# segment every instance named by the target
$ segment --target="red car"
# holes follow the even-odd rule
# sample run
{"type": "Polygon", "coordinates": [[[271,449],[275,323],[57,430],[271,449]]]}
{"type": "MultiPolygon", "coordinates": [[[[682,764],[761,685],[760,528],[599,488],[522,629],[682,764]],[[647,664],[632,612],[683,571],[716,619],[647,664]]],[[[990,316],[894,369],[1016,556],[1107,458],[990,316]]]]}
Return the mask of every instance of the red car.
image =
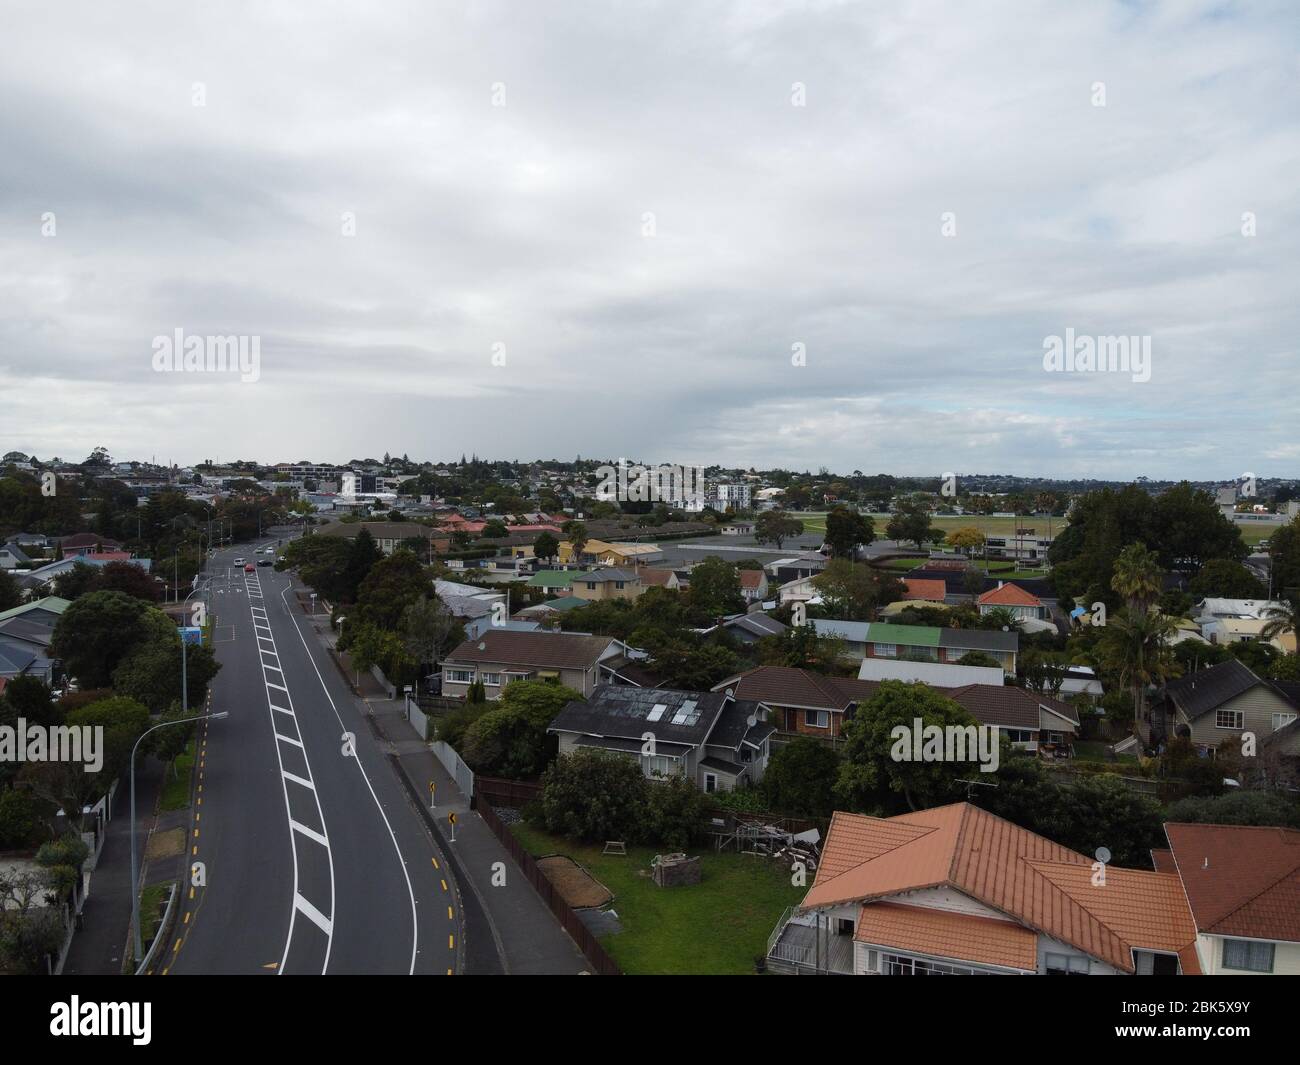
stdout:
{"type": "Polygon", "coordinates": [[[255,566],[251,563],[246,563],[244,567],[244,572],[250,574],[255,573],[255,566]]]}

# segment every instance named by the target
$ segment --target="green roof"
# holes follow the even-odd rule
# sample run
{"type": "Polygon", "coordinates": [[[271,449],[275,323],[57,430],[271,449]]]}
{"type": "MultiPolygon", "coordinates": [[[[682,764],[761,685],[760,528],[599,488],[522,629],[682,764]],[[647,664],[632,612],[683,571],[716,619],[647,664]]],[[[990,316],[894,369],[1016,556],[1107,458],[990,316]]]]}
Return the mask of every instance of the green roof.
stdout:
{"type": "Polygon", "coordinates": [[[19,616],[33,609],[44,609],[60,615],[71,605],[71,601],[55,596],[50,596],[21,605],[0,613],[0,622],[19,616]]]}
{"type": "Polygon", "coordinates": [[[584,575],[586,571],[577,571],[541,570],[532,576],[528,582],[530,587],[559,588],[569,587],[573,580],[584,575]]]}
{"type": "Polygon", "coordinates": [[[869,642],[914,646],[939,647],[941,630],[936,627],[904,625],[874,622],[869,625],[869,642]]]}
{"type": "Polygon", "coordinates": [[[545,601],[545,605],[555,610],[564,611],[581,607],[588,605],[589,601],[575,596],[568,596],[545,601]]]}

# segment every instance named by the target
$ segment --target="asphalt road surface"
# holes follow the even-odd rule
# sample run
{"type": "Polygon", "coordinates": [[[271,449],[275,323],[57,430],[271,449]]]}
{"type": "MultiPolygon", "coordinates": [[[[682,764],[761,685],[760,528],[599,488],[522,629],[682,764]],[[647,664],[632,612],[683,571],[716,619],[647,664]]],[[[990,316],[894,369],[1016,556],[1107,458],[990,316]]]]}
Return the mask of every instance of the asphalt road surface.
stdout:
{"type": "Polygon", "coordinates": [[[186,886],[173,941],[160,963],[165,973],[451,974],[461,969],[461,900],[447,861],[432,841],[338,671],[296,606],[289,575],[259,566],[252,575],[232,563],[237,556],[256,563],[258,543],[220,550],[208,564],[210,610],[215,615],[214,644],[222,668],[213,685],[212,711],[229,711],[229,718],[200,725],[196,820],[187,843],[191,863],[201,862],[207,886],[186,886]]]}

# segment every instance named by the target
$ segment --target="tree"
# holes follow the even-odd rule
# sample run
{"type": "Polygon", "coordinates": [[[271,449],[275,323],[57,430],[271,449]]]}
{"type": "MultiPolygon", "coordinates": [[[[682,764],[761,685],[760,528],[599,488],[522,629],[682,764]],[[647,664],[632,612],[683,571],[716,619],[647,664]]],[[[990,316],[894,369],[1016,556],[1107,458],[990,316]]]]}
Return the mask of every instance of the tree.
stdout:
{"type": "Polygon", "coordinates": [[[374,563],[358,587],[354,617],[361,622],[389,632],[398,631],[406,608],[428,595],[430,582],[421,563],[412,552],[397,549],[393,554],[374,563]]]}
{"type": "Polygon", "coordinates": [[[21,604],[21,594],[18,584],[10,573],[6,570],[0,570],[0,613],[21,604]]]}
{"type": "Polygon", "coordinates": [[[784,540],[798,536],[804,532],[804,523],[781,509],[761,512],[755,520],[755,541],[760,544],[773,543],[779,551],[784,540]]]}
{"type": "Polygon", "coordinates": [[[1265,597],[1266,590],[1261,582],[1251,570],[1241,563],[1230,559],[1211,559],[1202,566],[1200,570],[1189,582],[1188,589],[1196,598],[1213,597],[1240,599],[1256,599],[1265,597]]]}
{"type": "Polygon", "coordinates": [[[645,814],[639,838],[648,843],[656,844],[675,852],[685,851],[690,845],[701,838],[710,800],[692,781],[680,775],[672,775],[652,782],[646,790],[645,814]]]}
{"type": "Polygon", "coordinates": [[[399,630],[403,638],[406,650],[417,664],[435,665],[458,627],[458,622],[437,594],[431,593],[407,605],[403,613],[399,630]]]}
{"type": "Polygon", "coordinates": [[[508,536],[508,528],[505,522],[500,519],[495,518],[487,521],[480,535],[487,538],[502,538],[508,536]]]}
{"type": "Polygon", "coordinates": [[[1001,662],[987,653],[979,651],[968,651],[957,660],[957,665],[991,668],[1001,668],[1001,662]]]}
{"type": "Polygon", "coordinates": [[[1136,735],[1143,715],[1144,700],[1143,693],[1148,685],[1160,682],[1174,675],[1175,663],[1168,642],[1177,631],[1173,620],[1153,611],[1129,615],[1125,613],[1112,619],[1104,629],[1098,645],[1098,652],[1104,667],[1114,672],[1132,692],[1134,729],[1136,735]]]}
{"type": "Polygon", "coordinates": [[[706,643],[694,646],[682,640],[661,640],[653,643],[650,665],[659,674],[661,686],[681,690],[706,691],[722,680],[739,672],[741,668],[740,658],[729,648],[720,644],[706,643]]]}
{"type": "Polygon", "coordinates": [[[1279,528],[1271,537],[1269,551],[1273,577],[1274,588],[1284,595],[1300,595],[1300,515],[1291,522],[1279,528]]]}
{"type": "MultiPolygon", "coordinates": [[[[186,749],[194,733],[195,725],[173,724],[155,731],[147,742],[153,755],[163,762],[172,763],[172,775],[175,780],[179,774],[175,761],[186,749]]],[[[179,703],[174,703],[160,715],[163,722],[179,722],[197,716],[198,712],[191,703],[191,709],[183,710],[179,703]]]]}
{"type": "Polygon", "coordinates": [[[1283,606],[1271,606],[1266,609],[1265,614],[1268,620],[1261,630],[1261,638],[1267,640],[1276,638],[1286,633],[1300,633],[1300,592],[1285,601],[1283,606]]]}
{"type": "Polygon", "coordinates": [[[844,558],[835,558],[828,562],[822,572],[813,577],[812,583],[820,594],[831,616],[849,620],[873,620],[879,607],[903,597],[904,585],[896,577],[844,558]]]}
{"type": "Polygon", "coordinates": [[[546,731],[562,709],[570,702],[581,698],[580,694],[570,689],[544,681],[515,681],[506,686],[496,704],[471,724],[465,732],[461,754],[475,772],[515,779],[532,779],[539,775],[555,755],[557,739],[546,731]]]}
{"type": "Polygon", "coordinates": [[[634,840],[639,838],[645,821],[648,782],[643,774],[638,760],[594,748],[584,748],[556,759],[542,777],[541,818],[547,830],[577,841],[634,840]]]}
{"type": "Polygon", "coordinates": [[[184,671],[186,682],[186,703],[192,709],[202,706],[208,686],[221,667],[211,646],[190,645],[183,649],[178,639],[141,643],[121,660],[113,674],[113,687],[116,692],[142,703],[154,714],[161,713],[173,704],[181,705],[182,653],[184,653],[184,671]]]}
{"type": "Polygon", "coordinates": [[[778,635],[762,639],[759,643],[760,657],[763,664],[828,672],[834,670],[844,656],[846,645],[843,637],[822,635],[810,624],[792,626],[778,635]]]}
{"type": "Polygon", "coordinates": [[[986,541],[984,533],[978,528],[974,526],[963,526],[947,533],[946,540],[952,547],[961,552],[969,555],[983,549],[986,541]]]}
{"type": "Polygon", "coordinates": [[[77,561],[71,568],[57,575],[52,582],[52,590],[58,597],[73,601],[95,589],[98,574],[96,568],[86,563],[77,561]]]}
{"type": "Polygon", "coordinates": [[[828,818],[835,810],[835,785],[840,759],[834,748],[811,737],[800,737],[779,747],[773,752],[761,783],[761,789],[771,810],[779,813],[818,818],[828,818]]]}
{"type": "Polygon", "coordinates": [[[1177,800],[1170,805],[1167,820],[1172,823],[1190,823],[1259,826],[1271,826],[1300,829],[1300,804],[1276,792],[1231,790],[1217,797],[1188,797],[1177,800]]]}
{"type": "Polygon", "coordinates": [[[588,535],[587,528],[584,522],[577,520],[568,520],[562,526],[562,533],[568,538],[571,548],[570,561],[576,562],[580,560],[583,549],[588,541],[588,535]]]}
{"type": "Polygon", "coordinates": [[[382,555],[368,530],[363,527],[350,543],[344,568],[342,584],[338,589],[340,602],[355,603],[362,583],[372,568],[381,559],[382,555]]]}
{"type": "Polygon", "coordinates": [[[544,531],[535,539],[533,547],[535,557],[549,561],[555,559],[559,552],[559,542],[552,533],[544,531]]]}
{"type": "Polygon", "coordinates": [[[163,614],[138,599],[116,591],[91,592],[74,602],[65,610],[54,627],[50,648],[51,657],[61,660],[66,671],[77,679],[83,688],[107,687],[118,664],[141,642],[170,628],[173,639],[177,639],[174,629],[163,614]]]}
{"type": "Polygon", "coordinates": [[[901,542],[913,542],[918,550],[922,550],[924,543],[940,543],[945,537],[944,531],[933,525],[930,513],[925,503],[919,500],[899,500],[886,529],[886,535],[891,539],[901,542]]]}
{"type": "Polygon", "coordinates": [[[704,623],[726,615],[743,612],[745,608],[745,602],[741,593],[739,575],[734,565],[716,557],[708,557],[695,566],[690,572],[690,586],[687,594],[689,603],[697,619],[704,623]]]}
{"type": "Polygon", "coordinates": [[[1111,588],[1123,598],[1131,614],[1145,613],[1159,595],[1162,587],[1162,574],[1155,554],[1147,550],[1143,543],[1136,542],[1126,546],[1119,554],[1115,562],[1111,588]]]}
{"type": "Polygon", "coordinates": [[[140,564],[127,561],[113,561],[99,568],[92,585],[94,591],[118,591],[150,603],[156,603],[161,597],[161,588],[140,564]]]}
{"type": "Polygon", "coordinates": [[[869,544],[875,540],[874,523],[870,517],[842,506],[836,506],[827,515],[825,541],[836,558],[853,558],[859,546],[869,544]]]}
{"type": "Polygon", "coordinates": [[[911,811],[950,801],[957,792],[956,779],[972,773],[972,763],[940,760],[923,761],[897,760],[892,756],[895,746],[894,729],[901,726],[911,733],[918,718],[924,727],[973,726],[977,722],[964,708],[923,684],[886,680],[843,726],[843,757],[836,783],[836,796],[851,810],[864,811],[891,807],[900,794],[911,811]]]}

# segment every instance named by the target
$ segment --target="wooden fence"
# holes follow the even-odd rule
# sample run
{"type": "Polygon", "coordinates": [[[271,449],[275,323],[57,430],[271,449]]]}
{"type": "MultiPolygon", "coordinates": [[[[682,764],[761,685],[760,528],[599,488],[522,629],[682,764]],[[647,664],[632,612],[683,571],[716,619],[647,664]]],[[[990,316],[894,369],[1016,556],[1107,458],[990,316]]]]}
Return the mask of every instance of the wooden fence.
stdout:
{"type": "Polygon", "coordinates": [[[497,816],[487,796],[479,791],[475,795],[477,812],[510,854],[541,898],[577,945],[592,967],[592,971],[598,975],[622,975],[621,970],[575,912],[559,894],[532,857],[497,816]]]}

